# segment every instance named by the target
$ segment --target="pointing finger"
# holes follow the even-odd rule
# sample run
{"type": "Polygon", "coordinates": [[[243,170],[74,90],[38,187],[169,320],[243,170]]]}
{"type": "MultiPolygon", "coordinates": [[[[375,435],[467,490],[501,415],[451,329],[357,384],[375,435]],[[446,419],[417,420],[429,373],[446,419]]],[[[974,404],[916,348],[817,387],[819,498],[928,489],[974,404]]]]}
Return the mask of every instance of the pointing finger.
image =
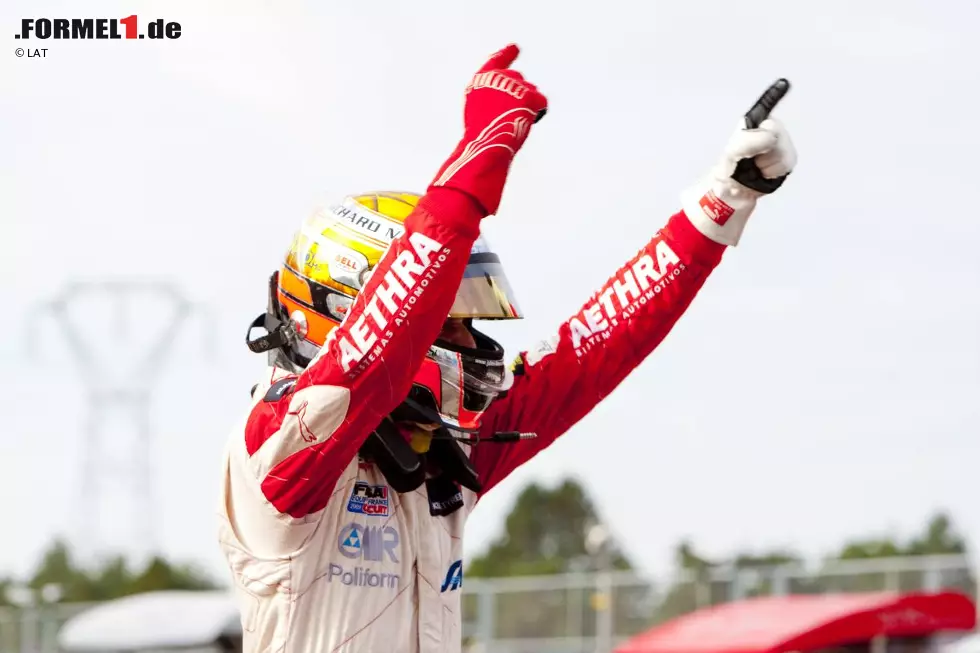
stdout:
{"type": "Polygon", "coordinates": [[[502,49],[491,56],[488,60],[477,72],[477,74],[486,72],[497,69],[506,69],[515,61],[520,51],[516,44],[509,44],[502,49]]]}
{"type": "Polygon", "coordinates": [[[745,115],[745,129],[756,129],[765,120],[780,101],[788,92],[791,86],[788,80],[784,78],[780,78],[773,83],[762,95],[752,107],[745,115]]]}

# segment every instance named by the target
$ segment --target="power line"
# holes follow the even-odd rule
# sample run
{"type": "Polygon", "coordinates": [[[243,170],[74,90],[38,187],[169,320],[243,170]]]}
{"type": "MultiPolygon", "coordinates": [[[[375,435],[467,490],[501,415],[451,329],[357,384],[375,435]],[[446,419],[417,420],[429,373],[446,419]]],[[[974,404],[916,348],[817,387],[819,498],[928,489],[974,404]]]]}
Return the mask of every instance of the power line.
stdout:
{"type": "MultiPolygon", "coordinates": [[[[37,308],[53,318],[80,372],[86,395],[86,415],[81,426],[82,436],[78,486],[74,499],[74,540],[79,549],[98,554],[117,547],[119,543],[106,535],[109,527],[126,524],[134,544],[146,554],[159,552],[159,525],[161,513],[154,483],[154,430],[150,417],[151,398],[184,324],[202,309],[187,298],[176,286],[168,282],[107,280],[94,282],[70,282],[54,297],[37,308]],[[105,514],[104,503],[120,497],[110,489],[113,484],[121,487],[132,507],[128,514],[105,514]],[[123,441],[111,442],[109,425],[121,421],[124,425],[123,441]],[[91,304],[104,303],[100,311],[91,310],[91,304]],[[90,309],[87,315],[83,312],[87,303],[90,309]]],[[[41,344],[36,333],[29,334],[29,344],[35,350],[41,344]]]]}

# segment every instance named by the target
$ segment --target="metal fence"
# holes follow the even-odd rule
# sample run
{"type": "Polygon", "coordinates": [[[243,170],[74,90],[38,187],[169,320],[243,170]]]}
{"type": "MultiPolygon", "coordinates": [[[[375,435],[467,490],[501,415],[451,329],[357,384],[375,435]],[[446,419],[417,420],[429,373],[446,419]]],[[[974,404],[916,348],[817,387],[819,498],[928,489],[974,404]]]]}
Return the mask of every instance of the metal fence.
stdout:
{"type": "Polygon", "coordinates": [[[955,589],[977,597],[977,574],[967,558],[960,555],[841,561],[831,561],[815,566],[793,565],[747,568],[710,569],[699,572],[688,570],[666,578],[647,578],[628,572],[492,579],[466,579],[464,600],[464,634],[473,650],[482,653],[590,653],[610,651],[620,642],[659,623],[703,607],[754,596],[869,591],[899,591],[955,589]]]}
{"type": "MultiPolygon", "coordinates": [[[[464,632],[468,652],[476,653],[606,653],[628,637],[671,618],[707,606],[753,596],[789,594],[894,590],[898,591],[956,589],[977,597],[977,576],[968,559],[961,556],[916,557],[827,562],[816,566],[789,565],[685,571],[666,578],[646,577],[631,572],[589,573],[492,579],[465,579],[463,600],[464,632]]],[[[60,653],[56,634],[64,622],[90,605],[86,604],[54,604],[20,608],[0,608],[0,653],[60,653]]]]}
{"type": "Polygon", "coordinates": [[[62,650],[57,645],[57,633],[66,621],[95,604],[81,603],[70,604],[56,604],[19,608],[0,608],[0,653],[58,653],[62,650]]]}

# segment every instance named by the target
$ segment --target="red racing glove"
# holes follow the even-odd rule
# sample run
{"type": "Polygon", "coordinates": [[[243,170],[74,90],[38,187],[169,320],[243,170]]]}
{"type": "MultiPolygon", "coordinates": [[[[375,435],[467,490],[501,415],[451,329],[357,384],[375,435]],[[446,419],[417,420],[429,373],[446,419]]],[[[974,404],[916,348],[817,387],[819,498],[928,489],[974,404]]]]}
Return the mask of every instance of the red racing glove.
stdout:
{"type": "Polygon", "coordinates": [[[472,196],[490,216],[497,211],[511,162],[527,138],[532,124],[543,116],[547,108],[547,100],[534,85],[526,81],[520,73],[508,68],[519,54],[519,48],[513,43],[494,54],[475,75],[465,90],[464,135],[454,152],[438,172],[430,187],[451,187],[472,196]]]}

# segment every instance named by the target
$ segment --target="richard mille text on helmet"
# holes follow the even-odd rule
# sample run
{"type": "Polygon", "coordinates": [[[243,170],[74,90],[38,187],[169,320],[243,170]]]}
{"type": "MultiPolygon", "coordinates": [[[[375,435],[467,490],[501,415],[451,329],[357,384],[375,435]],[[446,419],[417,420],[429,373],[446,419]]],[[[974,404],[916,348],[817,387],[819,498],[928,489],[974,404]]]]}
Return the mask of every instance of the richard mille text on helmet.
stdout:
{"type": "Polygon", "coordinates": [[[349,197],[311,216],[298,231],[279,270],[271,276],[267,310],[249,328],[248,347],[269,356],[269,368],[252,391],[252,404],[228,442],[220,503],[220,543],[229,564],[240,603],[246,651],[288,653],[368,652],[431,653],[460,650],[463,526],[478,499],[584,417],[656,347],[687,308],[728,247],[736,245],[759,197],[776,190],[795,165],[796,154],[785,128],[767,115],[789,86],[781,79],[754,106],[709,174],[682,194],[680,210],[561,327],[556,336],[522,353],[508,366],[501,345],[476,327],[477,321],[517,319],[523,316],[497,256],[480,234],[480,220],[496,212],[513,158],[547,108],[545,96],[510,66],[519,50],[510,45],[491,57],[465,90],[464,135],[423,196],[404,192],[375,192],[349,197]]]}

